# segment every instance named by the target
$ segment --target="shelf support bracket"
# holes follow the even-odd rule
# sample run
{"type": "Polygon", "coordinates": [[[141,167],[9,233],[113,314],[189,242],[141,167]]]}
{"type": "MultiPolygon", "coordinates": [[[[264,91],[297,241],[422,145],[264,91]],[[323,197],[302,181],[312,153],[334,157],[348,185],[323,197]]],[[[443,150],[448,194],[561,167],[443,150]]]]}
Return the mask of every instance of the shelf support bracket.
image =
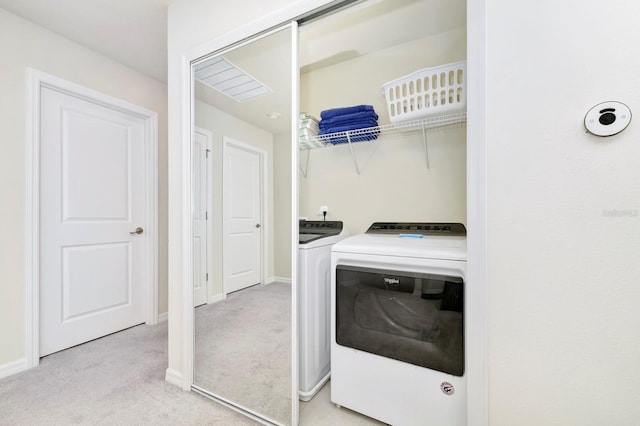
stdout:
{"type": "Polygon", "coordinates": [[[349,146],[351,155],[357,174],[360,175],[360,171],[355,153],[353,147],[350,134],[347,130],[346,135],[349,146]]]}
{"type": "Polygon", "coordinates": [[[428,148],[427,133],[426,129],[425,124],[426,123],[422,122],[422,127],[423,145],[425,153],[426,169],[429,170],[430,166],[429,161],[428,148]]]}
{"type": "Polygon", "coordinates": [[[304,178],[307,178],[309,162],[310,154],[311,149],[306,149],[307,153],[305,164],[305,166],[303,169],[302,164],[299,163],[299,167],[302,174],[304,178]]]}

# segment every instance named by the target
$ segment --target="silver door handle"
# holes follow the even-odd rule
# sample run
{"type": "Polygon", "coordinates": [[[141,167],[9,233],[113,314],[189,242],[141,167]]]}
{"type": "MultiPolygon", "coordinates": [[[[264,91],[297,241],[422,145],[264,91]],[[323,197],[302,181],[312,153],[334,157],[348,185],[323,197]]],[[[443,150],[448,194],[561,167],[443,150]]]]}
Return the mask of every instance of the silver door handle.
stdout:
{"type": "Polygon", "coordinates": [[[135,231],[131,232],[130,231],[130,235],[142,234],[144,231],[142,227],[137,227],[135,231]]]}
{"type": "Polygon", "coordinates": [[[260,224],[256,224],[255,226],[256,228],[260,228],[262,226],[260,224]]]}

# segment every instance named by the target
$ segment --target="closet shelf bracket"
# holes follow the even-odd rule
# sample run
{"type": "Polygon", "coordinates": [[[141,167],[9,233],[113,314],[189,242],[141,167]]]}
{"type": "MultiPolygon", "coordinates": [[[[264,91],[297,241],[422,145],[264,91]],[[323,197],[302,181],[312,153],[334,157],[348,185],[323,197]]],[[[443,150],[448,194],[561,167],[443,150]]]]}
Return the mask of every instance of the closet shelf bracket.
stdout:
{"type": "Polygon", "coordinates": [[[347,139],[352,159],[355,168],[358,175],[360,175],[360,170],[355,152],[353,148],[351,137],[349,133],[350,132],[346,132],[347,139]]]}
{"type": "Polygon", "coordinates": [[[429,164],[428,143],[426,128],[424,122],[422,124],[422,129],[423,145],[425,154],[426,168],[428,172],[430,166],[429,164]]]}
{"type": "Polygon", "coordinates": [[[302,164],[299,163],[299,168],[304,178],[307,178],[309,162],[310,154],[310,152],[311,150],[306,149],[307,153],[305,163],[304,169],[302,165],[302,164]]]}

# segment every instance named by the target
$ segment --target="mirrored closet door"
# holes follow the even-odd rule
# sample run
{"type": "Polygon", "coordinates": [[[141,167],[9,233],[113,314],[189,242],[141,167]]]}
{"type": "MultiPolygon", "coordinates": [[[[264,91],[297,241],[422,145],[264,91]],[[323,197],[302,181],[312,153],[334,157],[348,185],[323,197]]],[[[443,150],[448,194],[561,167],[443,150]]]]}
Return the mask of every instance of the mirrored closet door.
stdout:
{"type": "Polygon", "coordinates": [[[293,70],[293,37],[297,35],[291,24],[218,52],[214,52],[192,63],[193,86],[192,193],[192,225],[194,338],[193,379],[194,389],[248,414],[274,424],[292,424],[298,401],[292,401],[292,324],[291,249],[292,243],[291,132],[293,96],[292,84],[297,78],[293,70]]]}
{"type": "MultiPolygon", "coordinates": [[[[351,235],[363,233],[373,221],[428,220],[444,215],[451,220],[465,222],[466,134],[463,125],[427,132],[423,126],[407,132],[381,134],[371,143],[326,143],[305,147],[298,126],[299,111],[320,118],[322,110],[364,104],[374,106],[380,127],[392,126],[381,87],[385,83],[417,70],[466,59],[466,2],[462,0],[401,0],[386,2],[372,0],[335,2],[301,16],[298,21],[202,56],[192,62],[192,201],[191,246],[193,270],[193,389],[268,424],[297,425],[301,406],[300,424],[311,424],[308,413],[322,410],[334,424],[348,424],[354,412],[334,409],[329,400],[330,382],[321,382],[308,402],[298,402],[298,324],[310,310],[297,312],[298,290],[305,284],[298,281],[298,217],[321,221],[320,206],[329,205],[327,220],[341,221],[351,235]],[[425,197],[397,188],[420,188],[425,197]]],[[[322,311],[323,332],[329,329],[330,313],[322,311]]]]}

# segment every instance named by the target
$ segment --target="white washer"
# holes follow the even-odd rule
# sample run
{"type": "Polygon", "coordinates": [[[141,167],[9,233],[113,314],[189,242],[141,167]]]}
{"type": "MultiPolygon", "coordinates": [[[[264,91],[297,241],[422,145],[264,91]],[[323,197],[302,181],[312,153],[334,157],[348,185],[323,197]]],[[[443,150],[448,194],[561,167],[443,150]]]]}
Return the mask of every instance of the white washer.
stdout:
{"type": "Polygon", "coordinates": [[[331,346],[330,333],[331,255],[331,246],[349,235],[340,221],[310,221],[300,220],[299,225],[299,275],[298,284],[299,370],[299,396],[302,401],[309,401],[330,377],[330,352],[331,346]]]}
{"type": "Polygon", "coordinates": [[[331,401],[392,425],[431,425],[466,426],[466,386],[464,338],[464,288],[466,273],[466,231],[461,224],[394,223],[374,223],[366,234],[350,237],[334,245],[332,249],[331,341],[331,401]]]}

